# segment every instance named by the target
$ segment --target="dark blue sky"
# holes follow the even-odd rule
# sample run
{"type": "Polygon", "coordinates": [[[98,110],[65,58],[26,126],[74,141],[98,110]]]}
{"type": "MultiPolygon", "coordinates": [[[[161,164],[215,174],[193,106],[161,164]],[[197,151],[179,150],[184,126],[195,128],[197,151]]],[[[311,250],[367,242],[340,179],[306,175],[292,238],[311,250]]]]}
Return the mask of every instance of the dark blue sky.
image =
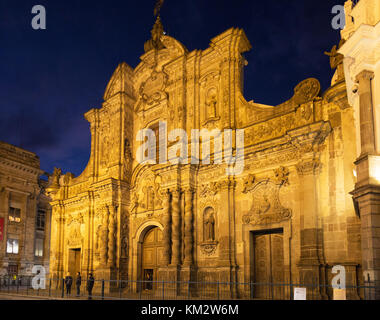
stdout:
{"type": "MultiPolygon", "coordinates": [[[[0,0],[0,140],[25,148],[40,155],[42,169],[51,172],[55,165],[78,176],[86,166],[90,152],[90,138],[89,125],[82,115],[90,109],[101,106],[102,98],[106,85],[118,63],[124,61],[135,68],[143,51],[144,42],[149,39],[154,20],[153,15],[154,0],[110,0],[106,1],[54,0],[46,1],[38,0],[0,0]],[[47,11],[47,30],[36,31],[31,28],[32,7],[38,4],[44,5],[47,11]]],[[[322,53],[339,42],[339,32],[331,28],[331,8],[337,4],[343,4],[344,0],[307,1],[303,0],[235,0],[231,1],[217,0],[166,0],[161,15],[166,32],[180,41],[190,50],[208,48],[210,39],[231,27],[239,27],[244,29],[254,49],[245,55],[249,63],[245,70],[245,99],[267,104],[279,104],[292,96],[293,88],[305,78],[314,77],[319,79],[324,91],[329,85],[332,74],[328,57],[322,53]]]]}

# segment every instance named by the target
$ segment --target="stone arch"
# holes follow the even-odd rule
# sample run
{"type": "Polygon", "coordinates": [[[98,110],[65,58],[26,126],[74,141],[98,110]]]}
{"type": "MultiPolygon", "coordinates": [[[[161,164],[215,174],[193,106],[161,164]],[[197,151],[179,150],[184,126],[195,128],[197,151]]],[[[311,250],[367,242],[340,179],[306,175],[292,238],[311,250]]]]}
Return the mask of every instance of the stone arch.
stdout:
{"type": "MultiPolygon", "coordinates": [[[[136,281],[140,280],[142,275],[141,274],[142,252],[142,247],[144,239],[147,233],[154,228],[158,227],[162,232],[164,229],[163,225],[160,222],[152,220],[151,220],[144,222],[137,230],[132,240],[133,240],[133,245],[135,249],[135,253],[133,255],[134,261],[133,266],[134,264],[133,276],[133,280],[136,281]]],[[[135,289],[137,292],[137,285],[135,289]]]]}

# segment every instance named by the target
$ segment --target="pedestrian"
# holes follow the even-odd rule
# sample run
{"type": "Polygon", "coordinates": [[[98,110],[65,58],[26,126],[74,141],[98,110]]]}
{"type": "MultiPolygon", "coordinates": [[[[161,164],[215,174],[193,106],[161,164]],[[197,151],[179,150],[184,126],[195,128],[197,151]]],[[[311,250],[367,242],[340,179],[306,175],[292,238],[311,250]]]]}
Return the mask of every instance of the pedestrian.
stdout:
{"type": "Polygon", "coordinates": [[[71,293],[71,287],[73,282],[73,278],[71,277],[70,273],[68,273],[65,279],[66,291],[67,296],[69,296],[71,293]]]}
{"type": "Polygon", "coordinates": [[[92,273],[90,273],[87,282],[88,299],[91,300],[92,298],[92,292],[95,280],[92,273]]]}
{"type": "Polygon", "coordinates": [[[79,271],[77,274],[76,281],[77,297],[81,296],[80,295],[81,279],[81,275],[79,271]]]}

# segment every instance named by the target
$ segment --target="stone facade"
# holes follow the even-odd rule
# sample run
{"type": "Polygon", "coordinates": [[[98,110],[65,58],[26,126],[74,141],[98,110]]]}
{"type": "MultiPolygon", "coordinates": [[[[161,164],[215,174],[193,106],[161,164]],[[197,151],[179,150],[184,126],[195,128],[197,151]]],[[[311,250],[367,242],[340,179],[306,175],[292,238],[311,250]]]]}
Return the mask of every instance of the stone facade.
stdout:
{"type": "MultiPolygon", "coordinates": [[[[94,272],[97,279],[139,280],[143,279],[189,281],[254,282],[331,283],[331,267],[338,264],[346,266],[347,278],[351,286],[361,281],[361,243],[360,220],[355,212],[351,194],[355,186],[354,165],[356,158],[354,111],[348,103],[344,76],[337,71],[330,88],[322,94],[318,80],[310,78],[297,85],[292,98],[275,107],[245,100],[243,93],[243,70],[246,63],[244,53],[252,48],[243,30],[233,28],[212,39],[209,48],[190,52],[178,41],[164,34],[161,22],[158,17],[140,64],[134,69],[123,62],[118,66],[105,90],[103,107],[91,110],[84,115],[90,124],[92,140],[90,161],[79,178],[56,170],[49,190],[52,200],[51,273],[62,278],[68,271],[94,272]],[[189,164],[142,164],[137,162],[140,143],[136,138],[140,129],[151,128],[156,134],[158,121],[166,121],[168,132],[179,127],[190,135],[191,129],[244,129],[244,171],[238,175],[226,175],[226,169],[231,165],[216,162],[216,154],[211,154],[211,164],[189,164]],[[80,252],[79,258],[73,252],[80,252]]],[[[231,297],[249,296],[248,288],[234,284],[228,289],[231,297]]],[[[165,133],[159,132],[159,148],[172,147],[174,138],[169,144],[165,133]]],[[[323,299],[333,296],[330,290],[320,289],[313,293],[323,299]]],[[[178,284],[174,289],[180,297],[190,288],[178,284]]],[[[358,298],[360,293],[353,290],[348,292],[349,298],[358,298]]],[[[342,69],[342,58],[338,63],[332,62],[332,67],[342,69]]],[[[337,56],[336,50],[329,53],[333,61],[337,56]]],[[[236,152],[236,143],[233,139],[232,148],[236,152]]]]}
{"type": "Polygon", "coordinates": [[[43,265],[48,273],[49,271],[50,229],[50,220],[51,212],[49,203],[50,199],[44,194],[44,190],[48,182],[39,178],[45,172],[40,169],[40,163],[39,159],[35,154],[0,141],[0,218],[1,222],[0,249],[0,276],[10,275],[27,276],[33,276],[32,269],[34,265],[43,265]]]}

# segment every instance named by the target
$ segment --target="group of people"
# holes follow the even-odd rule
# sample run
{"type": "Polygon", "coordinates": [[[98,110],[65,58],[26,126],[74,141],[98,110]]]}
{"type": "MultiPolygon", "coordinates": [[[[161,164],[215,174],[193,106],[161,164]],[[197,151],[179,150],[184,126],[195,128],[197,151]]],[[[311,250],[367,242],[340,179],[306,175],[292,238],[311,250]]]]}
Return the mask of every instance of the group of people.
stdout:
{"type": "MultiPolygon", "coordinates": [[[[87,281],[87,285],[86,287],[88,294],[88,299],[92,300],[92,291],[94,286],[95,280],[92,273],[90,273],[87,281]]],[[[64,281],[65,283],[67,296],[71,295],[71,289],[73,282],[73,277],[68,273],[64,281]]],[[[82,278],[80,272],[78,272],[76,278],[75,283],[77,291],[77,295],[75,296],[79,297],[80,295],[80,290],[82,283],[82,278]]]]}

